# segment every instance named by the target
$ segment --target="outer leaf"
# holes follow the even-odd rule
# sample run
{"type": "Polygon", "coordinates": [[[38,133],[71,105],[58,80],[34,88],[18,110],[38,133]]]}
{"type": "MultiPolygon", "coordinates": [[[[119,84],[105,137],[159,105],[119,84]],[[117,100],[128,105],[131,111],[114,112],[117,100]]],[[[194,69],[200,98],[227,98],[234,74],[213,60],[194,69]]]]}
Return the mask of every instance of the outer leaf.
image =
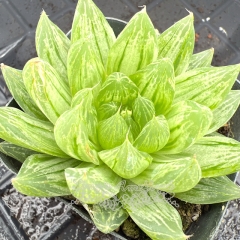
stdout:
{"type": "Polygon", "coordinates": [[[64,173],[64,169],[77,166],[79,163],[79,161],[71,158],[67,159],[58,158],[51,156],[43,154],[36,154],[27,158],[23,164],[16,178],[13,178],[12,181],[13,186],[20,192],[29,196],[45,197],[62,196],[70,194],[65,178],[64,173]]]}
{"type": "Polygon", "coordinates": [[[188,16],[175,23],[175,24],[162,33],[158,38],[159,54],[158,53],[159,58],[169,57],[173,63],[175,71],[175,76],[179,75],[187,70],[193,51],[194,45],[195,36],[193,22],[193,15],[191,12],[188,16]]]}
{"type": "Polygon", "coordinates": [[[201,178],[201,170],[198,164],[194,155],[187,154],[171,155],[152,154],[153,160],[152,164],[144,171],[135,178],[131,179],[135,184],[154,188],[171,193],[187,191],[194,187],[198,183],[201,178]]]}
{"type": "Polygon", "coordinates": [[[38,58],[35,58],[28,61],[25,66],[23,70],[23,77],[24,83],[29,94],[41,110],[52,123],[55,123],[59,116],[64,112],[69,109],[71,100],[70,94],[68,88],[62,80],[62,78],[52,66],[48,63],[38,58]]]}
{"type": "Polygon", "coordinates": [[[69,168],[65,170],[65,174],[67,183],[72,195],[84,203],[91,204],[95,204],[103,201],[112,197],[118,193],[120,189],[121,178],[117,175],[109,168],[104,164],[97,166],[93,164],[89,163],[82,163],[76,168],[69,168]]]}
{"type": "MultiPolygon", "coordinates": [[[[99,142],[103,149],[110,149],[118,146],[122,144],[126,138],[126,136],[128,132],[128,126],[118,111],[118,112],[111,117],[107,119],[100,122],[99,122],[97,131],[98,137],[99,142]]],[[[130,131],[130,139],[132,139],[132,136],[130,131]]]]}
{"type": "Polygon", "coordinates": [[[210,204],[224,202],[240,198],[240,188],[232,182],[229,178],[225,176],[220,176],[222,177],[207,178],[201,179],[199,183],[193,188],[186,192],[178,193],[174,196],[181,200],[192,203],[197,204],[210,204]]]}
{"type": "Polygon", "coordinates": [[[175,97],[174,101],[177,102],[183,100],[192,100],[201,104],[207,106],[212,110],[218,107],[223,101],[225,99],[237,77],[240,70],[240,64],[236,65],[233,65],[221,67],[207,67],[195,69],[182,74],[175,79],[176,83],[176,88],[175,97]]]}
{"type": "Polygon", "coordinates": [[[146,124],[151,120],[152,120],[155,114],[155,110],[154,105],[151,101],[146,98],[142,97],[139,95],[135,100],[133,103],[132,107],[133,117],[135,121],[136,122],[137,122],[141,130],[142,129],[143,129],[146,124]]]}
{"type": "Polygon", "coordinates": [[[157,39],[154,27],[151,21],[146,12],[145,6],[144,9],[136,14],[132,18],[127,25],[120,34],[112,47],[109,52],[107,63],[107,73],[110,74],[114,72],[121,72],[127,75],[133,74],[138,70],[146,66],[155,60],[156,60],[158,51],[157,43],[157,39]]]}
{"type": "Polygon", "coordinates": [[[205,135],[211,123],[212,119],[212,114],[209,108],[192,101],[188,100],[186,101],[182,101],[177,103],[173,105],[171,109],[166,116],[168,123],[170,131],[170,137],[168,142],[163,149],[159,150],[163,153],[170,154],[180,153],[185,149],[193,144],[198,139],[205,135]]]}
{"type": "Polygon", "coordinates": [[[115,72],[108,76],[106,80],[103,84],[99,93],[98,98],[99,103],[107,103],[112,101],[114,102],[118,102],[124,104],[125,104],[132,101],[137,97],[138,93],[138,89],[136,85],[124,74],[119,72],[115,72]]]}
{"type": "Polygon", "coordinates": [[[167,120],[166,119],[163,115],[159,115],[161,116],[153,117],[153,119],[147,123],[136,139],[133,144],[138,150],[143,151],[149,153],[157,152],[158,151],[164,147],[168,141],[170,136],[170,133],[167,120]]]}
{"type": "Polygon", "coordinates": [[[67,54],[70,47],[70,41],[66,35],[59,29],[57,25],[50,21],[45,12],[43,11],[37,26],[36,33],[36,50],[39,57],[40,58],[46,61],[61,75],[63,80],[68,84],[67,73],[67,54]]]}
{"type": "Polygon", "coordinates": [[[128,217],[129,216],[126,210],[124,209],[116,196],[113,196],[115,197],[106,200],[100,203],[92,205],[92,206],[85,204],[83,204],[83,205],[90,215],[91,218],[96,226],[101,232],[105,233],[109,233],[113,231],[119,227],[128,217]]]}
{"type": "Polygon", "coordinates": [[[212,48],[207,50],[191,55],[190,62],[187,70],[191,70],[197,68],[206,67],[210,67],[211,65],[212,60],[214,52],[214,49],[212,48]]]}
{"type": "Polygon", "coordinates": [[[42,120],[48,120],[45,116],[40,110],[29,95],[27,91],[23,82],[22,75],[22,71],[20,70],[15,69],[11,67],[1,64],[1,68],[3,76],[10,91],[15,100],[18,104],[24,111],[25,112],[32,116],[36,117],[42,120]]]}
{"type": "Polygon", "coordinates": [[[28,157],[31,155],[36,154],[36,152],[32,150],[18,146],[14,144],[4,141],[2,142],[0,142],[0,152],[4,153],[4,154],[13,158],[23,163],[26,159],[28,157]]]}
{"type": "Polygon", "coordinates": [[[213,177],[227,175],[236,172],[240,170],[240,154],[239,156],[240,148],[240,143],[233,139],[222,136],[207,136],[198,140],[196,143],[186,150],[188,153],[195,154],[198,162],[201,167],[202,171],[202,177],[213,177]]]}
{"type": "Polygon", "coordinates": [[[175,208],[166,201],[163,195],[158,191],[151,188],[141,187],[134,184],[128,181],[126,187],[122,189],[118,195],[121,202],[123,206],[127,211],[133,220],[151,239],[166,240],[183,240],[187,238],[182,231],[182,227],[181,218],[179,214],[175,208]]]}
{"type": "MultiPolygon", "coordinates": [[[[97,151],[99,147],[95,144],[98,144],[96,128],[97,128],[97,120],[96,111],[92,104],[92,96],[89,94],[87,98],[83,99],[79,104],[72,109],[67,111],[60,116],[55,125],[54,129],[54,133],[56,141],[59,147],[70,156],[77,159],[88,162],[92,162],[99,165],[99,160],[97,151]]],[[[74,97],[77,98],[78,94],[74,97]]]]}
{"type": "Polygon", "coordinates": [[[116,38],[113,31],[103,14],[93,2],[92,0],[86,0],[84,1],[79,1],[76,8],[72,26],[71,38],[71,42],[73,43],[80,39],[83,41],[88,42],[90,41],[98,53],[102,60],[103,65],[105,65],[107,58],[109,49],[111,48],[116,38]]]}
{"type": "Polygon", "coordinates": [[[68,54],[67,66],[68,78],[71,92],[73,97],[80,89],[89,88],[93,87],[99,83],[101,83],[105,78],[105,71],[101,59],[94,50],[91,42],[85,42],[80,40],[72,44],[68,54]]]}
{"type": "Polygon", "coordinates": [[[128,139],[127,137],[123,144],[113,149],[108,150],[104,150],[100,152],[99,151],[99,156],[103,162],[107,165],[116,173],[120,176],[127,179],[132,178],[136,176],[146,169],[151,163],[152,161],[152,157],[148,154],[144,152],[139,151],[135,148],[133,146],[128,139]]]}
{"type": "Polygon", "coordinates": [[[240,103],[240,90],[233,90],[229,92],[226,98],[217,108],[212,111],[213,115],[213,119],[210,127],[208,131],[208,134],[217,130],[222,126],[229,121],[238,108],[240,103]]]}
{"type": "Polygon", "coordinates": [[[162,59],[150,64],[144,68],[138,71],[132,75],[130,75],[131,80],[136,84],[140,91],[141,95],[151,100],[154,104],[156,111],[157,115],[166,113],[169,109],[172,103],[174,96],[175,85],[174,76],[174,69],[172,63],[169,59],[162,59]]]}
{"type": "Polygon", "coordinates": [[[120,103],[114,102],[107,102],[109,103],[105,103],[100,106],[97,110],[98,114],[98,118],[100,121],[111,117],[115,114],[116,114],[120,107],[120,103]]]}
{"type": "Polygon", "coordinates": [[[23,112],[17,109],[9,107],[0,107],[0,138],[17,145],[26,148],[39,152],[44,153],[55,156],[62,157],[68,157],[57,145],[54,138],[53,131],[53,125],[49,122],[43,121],[30,116],[23,112]]]}

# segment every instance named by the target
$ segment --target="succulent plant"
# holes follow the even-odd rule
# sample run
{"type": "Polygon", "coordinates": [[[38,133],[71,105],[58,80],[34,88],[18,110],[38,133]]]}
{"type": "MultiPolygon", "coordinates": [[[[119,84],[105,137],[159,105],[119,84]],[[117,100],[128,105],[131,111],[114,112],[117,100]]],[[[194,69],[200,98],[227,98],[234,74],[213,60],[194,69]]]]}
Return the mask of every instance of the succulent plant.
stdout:
{"type": "Polygon", "coordinates": [[[156,31],[144,8],[132,18],[117,38],[104,16],[91,0],[80,0],[77,6],[72,26],[71,40],[53,23],[49,20],[45,12],[42,13],[36,31],[36,48],[38,57],[28,61],[22,71],[2,64],[1,69],[7,84],[15,100],[21,108],[5,107],[0,108],[0,137],[6,141],[0,144],[0,150],[23,163],[18,175],[12,180],[13,186],[24,195],[45,197],[62,196],[71,194],[83,204],[98,228],[105,233],[115,230],[130,216],[137,225],[152,239],[167,240],[185,239],[188,237],[183,233],[181,219],[177,211],[165,197],[167,193],[187,202],[199,204],[210,204],[240,198],[240,189],[225,176],[240,170],[240,142],[217,133],[217,129],[227,122],[238,108],[240,101],[240,91],[231,89],[240,70],[240,65],[217,67],[211,66],[213,49],[193,54],[195,36],[192,12],[162,33],[156,31]]]}

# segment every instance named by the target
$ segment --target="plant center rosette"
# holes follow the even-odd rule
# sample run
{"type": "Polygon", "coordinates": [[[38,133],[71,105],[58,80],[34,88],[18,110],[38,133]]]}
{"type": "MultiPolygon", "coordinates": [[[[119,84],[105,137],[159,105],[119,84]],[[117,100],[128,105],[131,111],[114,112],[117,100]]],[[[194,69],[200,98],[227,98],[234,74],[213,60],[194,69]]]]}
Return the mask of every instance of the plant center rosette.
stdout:
{"type": "Polygon", "coordinates": [[[45,197],[72,195],[80,201],[89,213],[99,230],[107,234],[116,229],[130,216],[137,225],[152,239],[167,240],[186,239],[187,237],[182,231],[181,219],[177,211],[166,199],[164,193],[168,193],[184,201],[199,204],[210,204],[240,198],[240,189],[225,176],[240,170],[240,143],[215,132],[230,119],[240,104],[240,91],[230,90],[240,70],[240,65],[217,67],[211,66],[213,49],[193,54],[194,40],[193,14],[191,13],[160,34],[154,27],[144,8],[132,18],[117,38],[103,15],[91,0],[83,0],[78,2],[72,26],[71,40],[42,12],[36,31],[36,48],[38,57],[28,61],[22,71],[2,64],[1,68],[7,84],[14,98],[21,108],[5,107],[0,108],[0,137],[6,141],[0,143],[0,150],[23,163],[18,175],[12,180],[13,186],[20,192],[27,195],[45,197]]]}

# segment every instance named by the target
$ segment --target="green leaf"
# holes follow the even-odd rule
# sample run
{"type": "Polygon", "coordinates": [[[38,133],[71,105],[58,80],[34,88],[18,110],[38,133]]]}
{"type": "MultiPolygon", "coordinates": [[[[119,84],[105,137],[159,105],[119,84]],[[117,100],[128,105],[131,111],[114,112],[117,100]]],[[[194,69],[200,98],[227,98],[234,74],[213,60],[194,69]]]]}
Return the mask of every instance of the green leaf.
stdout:
{"type": "Polygon", "coordinates": [[[218,107],[224,100],[231,89],[233,84],[237,77],[240,70],[240,64],[234,65],[219,67],[207,67],[195,69],[189,71],[175,78],[176,84],[176,89],[174,103],[182,100],[192,100],[201,104],[207,106],[212,110],[218,107]]]}
{"type": "Polygon", "coordinates": [[[120,103],[114,102],[107,102],[109,103],[105,103],[100,106],[97,110],[98,116],[99,121],[112,117],[115,113],[116,114],[120,107],[120,103]]]}
{"type": "Polygon", "coordinates": [[[155,111],[154,104],[148,99],[139,95],[135,100],[133,103],[132,107],[132,111],[133,117],[135,121],[139,125],[140,129],[143,129],[146,124],[151,120],[152,120],[155,114],[155,111]]]}
{"type": "Polygon", "coordinates": [[[187,70],[193,52],[195,40],[195,36],[193,22],[193,14],[191,13],[186,17],[177,22],[161,34],[158,38],[158,43],[159,49],[158,58],[163,58],[168,57],[173,63],[175,71],[175,76],[179,75],[187,70]]]}
{"type": "Polygon", "coordinates": [[[240,90],[234,90],[230,91],[225,99],[217,108],[212,111],[213,115],[213,119],[210,127],[207,133],[209,133],[213,132],[217,130],[230,120],[238,108],[240,103],[240,90]]]}
{"type": "Polygon", "coordinates": [[[115,72],[108,76],[108,77],[101,87],[98,97],[98,100],[99,104],[102,103],[115,102],[122,103],[123,105],[134,100],[137,97],[138,93],[138,89],[136,85],[124,74],[119,72],[115,72]]]}
{"type": "MultiPolygon", "coordinates": [[[[99,143],[103,149],[110,149],[118,146],[122,144],[126,138],[127,132],[128,134],[128,129],[129,129],[127,124],[124,120],[122,116],[120,114],[120,110],[119,108],[118,112],[111,117],[107,119],[103,120],[99,122],[97,131],[99,143]]],[[[130,138],[132,141],[132,136],[130,131],[130,138]]]]}
{"type": "MultiPolygon", "coordinates": [[[[88,162],[92,162],[99,165],[99,159],[97,151],[98,150],[97,129],[97,116],[95,108],[92,105],[92,95],[88,94],[86,98],[82,99],[82,101],[72,109],[65,112],[59,117],[55,125],[54,129],[54,133],[56,141],[59,147],[66,153],[70,156],[77,159],[88,162]]],[[[73,97],[77,99],[79,94],[81,96],[81,92],[73,97]]]]}
{"type": "Polygon", "coordinates": [[[135,184],[145,186],[151,187],[157,189],[171,193],[187,191],[194,187],[198,183],[201,178],[201,169],[194,155],[187,154],[169,155],[164,155],[157,153],[150,155],[153,157],[153,161],[151,165],[145,170],[135,178],[131,179],[135,184]]]}
{"type": "MultiPolygon", "coordinates": [[[[123,117],[129,128],[129,130],[133,137],[133,139],[136,139],[140,132],[140,129],[138,125],[133,119],[130,111],[130,114],[128,110],[126,110],[126,114],[123,117]]],[[[122,111],[121,114],[123,113],[122,111]]]]}
{"type": "Polygon", "coordinates": [[[212,113],[208,107],[204,106],[192,101],[188,100],[186,101],[182,101],[175,104],[172,107],[165,117],[167,119],[170,131],[170,137],[168,142],[163,149],[160,149],[161,153],[168,154],[174,154],[182,152],[185,149],[193,144],[197,140],[205,135],[211,123],[212,119],[212,113]]]}
{"type": "Polygon", "coordinates": [[[55,123],[59,116],[64,112],[69,109],[71,100],[71,98],[68,87],[66,85],[62,80],[62,76],[60,76],[56,70],[48,63],[38,58],[35,58],[28,61],[24,67],[23,72],[23,78],[25,86],[29,94],[41,110],[52,123],[55,123]]]}
{"type": "Polygon", "coordinates": [[[116,196],[113,197],[97,204],[91,205],[83,204],[84,207],[88,212],[91,218],[96,226],[101,232],[105,233],[109,233],[113,231],[119,227],[128,217],[129,216],[127,212],[122,206],[120,202],[116,196]]]}
{"type": "Polygon", "coordinates": [[[0,138],[4,139],[4,140],[22,147],[30,149],[39,152],[44,153],[55,156],[64,158],[68,156],[57,146],[54,138],[53,131],[53,125],[49,122],[40,120],[30,116],[23,112],[17,109],[10,107],[0,107],[0,138]]]}
{"type": "Polygon", "coordinates": [[[104,66],[105,65],[107,58],[109,50],[112,46],[116,38],[112,29],[108,23],[106,19],[102,13],[94,3],[92,0],[86,0],[84,1],[78,1],[74,16],[72,27],[71,38],[71,42],[73,43],[80,39],[86,42],[91,42],[101,59],[104,66]]]}
{"type": "Polygon", "coordinates": [[[2,142],[0,142],[0,152],[4,153],[4,154],[13,158],[17,160],[22,163],[26,160],[26,158],[30,156],[31,155],[36,154],[36,152],[32,150],[18,146],[14,144],[4,141],[2,142]]]}
{"type": "Polygon", "coordinates": [[[240,187],[235,184],[227,177],[225,176],[220,176],[222,177],[204,178],[200,180],[200,181],[195,187],[188,191],[176,194],[175,197],[179,198],[180,200],[195,204],[212,204],[217,203],[224,202],[240,198],[240,187]]]}
{"type": "Polygon", "coordinates": [[[141,187],[134,184],[127,180],[127,184],[122,188],[118,195],[121,202],[123,206],[127,211],[133,220],[151,239],[166,240],[184,240],[188,237],[183,233],[182,228],[181,218],[178,212],[172,205],[168,203],[164,197],[164,194],[157,190],[151,188],[141,187]]]}
{"type": "Polygon", "coordinates": [[[66,35],[61,30],[61,29],[50,20],[43,10],[36,30],[36,50],[39,58],[40,58],[47,62],[57,71],[64,81],[68,84],[67,73],[67,57],[68,51],[70,47],[70,41],[66,35]]]}
{"type": "Polygon", "coordinates": [[[40,110],[29,95],[23,82],[22,75],[22,71],[20,70],[15,69],[9,66],[2,64],[1,63],[1,68],[4,79],[13,97],[20,107],[28,114],[34,117],[38,118],[42,120],[48,120],[45,116],[40,110]]]}
{"type": "Polygon", "coordinates": [[[94,50],[92,46],[91,42],[86,42],[79,40],[72,44],[68,54],[67,65],[68,79],[71,93],[73,97],[79,90],[86,88],[91,88],[105,80],[105,71],[102,63],[100,58],[94,50]]]}
{"type": "Polygon", "coordinates": [[[99,152],[99,156],[103,162],[107,165],[116,173],[120,176],[127,179],[132,178],[136,176],[146,169],[151,163],[152,161],[152,157],[148,154],[144,152],[139,151],[135,148],[133,146],[128,139],[127,137],[126,139],[122,145],[112,149],[99,152]]]}
{"type": "Polygon", "coordinates": [[[69,190],[65,179],[64,170],[67,168],[74,167],[78,165],[80,161],[71,158],[67,159],[58,158],[51,156],[43,154],[36,154],[27,158],[23,164],[17,176],[12,179],[12,183],[15,188],[21,193],[29,196],[44,197],[62,196],[67,195],[71,195],[69,190]]]}
{"type": "Polygon", "coordinates": [[[139,89],[141,95],[147,98],[153,102],[156,110],[156,115],[164,114],[168,111],[171,106],[174,96],[175,89],[174,74],[174,69],[172,63],[169,59],[162,59],[150,64],[144,68],[129,76],[132,81],[136,84],[139,89]]]}
{"type": "Polygon", "coordinates": [[[127,25],[119,35],[116,41],[112,47],[109,52],[107,63],[107,73],[110,74],[114,72],[121,72],[127,75],[130,75],[134,73],[138,70],[146,66],[155,60],[156,60],[158,52],[156,32],[152,23],[146,12],[145,6],[144,9],[136,14],[132,18],[127,25]]]}
{"type": "Polygon", "coordinates": [[[207,50],[191,55],[190,62],[187,71],[197,68],[206,67],[210,67],[211,65],[212,60],[214,52],[214,49],[212,48],[207,50]]]}
{"type": "Polygon", "coordinates": [[[155,117],[146,124],[134,142],[134,147],[141,151],[149,153],[157,152],[158,151],[164,147],[168,141],[170,136],[170,133],[167,120],[166,119],[163,115],[162,115],[155,117]]]}
{"type": "Polygon", "coordinates": [[[90,163],[81,163],[78,167],[74,168],[66,168],[65,173],[67,183],[72,195],[84,203],[91,204],[95,204],[103,201],[112,197],[118,193],[120,189],[121,178],[117,175],[108,167],[104,163],[98,166],[90,163]]]}
{"type": "Polygon", "coordinates": [[[240,148],[240,143],[233,139],[222,136],[207,136],[200,139],[193,145],[185,151],[191,154],[195,154],[198,162],[202,170],[202,177],[214,177],[226,175],[236,172],[240,170],[240,154],[239,156],[240,148]]]}

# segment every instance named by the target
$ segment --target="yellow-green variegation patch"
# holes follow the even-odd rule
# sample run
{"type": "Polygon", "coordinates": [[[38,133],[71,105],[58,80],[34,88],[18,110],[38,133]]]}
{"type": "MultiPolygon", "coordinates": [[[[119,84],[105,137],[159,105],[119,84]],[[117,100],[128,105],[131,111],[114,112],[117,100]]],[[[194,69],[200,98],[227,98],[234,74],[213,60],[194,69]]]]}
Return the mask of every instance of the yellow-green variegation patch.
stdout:
{"type": "Polygon", "coordinates": [[[86,42],[91,42],[92,46],[98,53],[103,65],[105,66],[109,50],[112,46],[116,38],[112,29],[108,23],[106,19],[102,13],[97,7],[92,0],[85,0],[80,2],[79,0],[76,8],[72,25],[71,38],[71,42],[73,43],[81,39],[86,42]]]}
{"type": "Polygon", "coordinates": [[[76,167],[79,163],[79,161],[74,159],[68,158],[64,159],[62,158],[58,158],[44,154],[35,154],[27,158],[27,159],[23,164],[17,176],[12,179],[12,184],[17,190],[23,194],[31,196],[42,197],[48,197],[69,195],[70,193],[64,174],[64,170],[67,168],[76,167]]]}
{"type": "Polygon", "coordinates": [[[212,121],[212,113],[208,107],[199,104],[193,101],[188,100],[186,101],[182,101],[177,103],[172,106],[171,110],[167,113],[166,118],[167,119],[170,131],[170,137],[168,142],[163,149],[159,150],[165,154],[174,154],[182,152],[185,149],[190,146],[200,138],[205,135],[212,121]]]}
{"type": "Polygon", "coordinates": [[[70,167],[65,170],[65,175],[68,186],[72,195],[84,203],[91,204],[96,204],[112,197],[118,193],[120,189],[121,178],[116,174],[107,166],[104,163],[98,166],[94,164],[88,163],[81,163],[78,167],[72,168],[70,167]]]}
{"type": "Polygon", "coordinates": [[[220,177],[204,178],[200,180],[200,182],[193,188],[188,191],[180,193],[178,193],[174,196],[176,197],[183,201],[195,204],[210,204],[224,202],[231,200],[240,198],[240,187],[235,184],[226,176],[222,176],[220,177]]]}
{"type": "Polygon", "coordinates": [[[69,109],[71,101],[71,97],[69,92],[69,88],[63,80],[63,77],[59,75],[57,71],[48,63],[38,58],[35,58],[28,61],[23,70],[23,78],[25,86],[29,94],[37,105],[49,120],[53,123],[55,123],[59,116],[64,112],[69,109]]]}
{"type": "Polygon", "coordinates": [[[175,76],[179,75],[187,70],[192,54],[193,53],[195,36],[193,22],[193,14],[189,12],[189,15],[177,22],[172,26],[162,33],[158,38],[158,43],[159,49],[158,58],[163,58],[168,57],[173,63],[175,71],[175,76]]]}
{"type": "Polygon", "coordinates": [[[152,161],[152,157],[148,154],[144,152],[139,151],[132,145],[128,139],[129,138],[126,138],[122,145],[119,146],[109,150],[104,150],[98,153],[102,161],[107,165],[116,173],[120,176],[127,179],[132,178],[138,175],[148,167],[152,161]]]}
{"type": "Polygon", "coordinates": [[[201,179],[201,169],[194,155],[187,154],[169,155],[164,155],[155,153],[151,155],[153,157],[153,161],[149,167],[136,177],[131,179],[135,184],[149,187],[172,193],[187,191],[194,187],[201,179]]]}
{"type": "Polygon", "coordinates": [[[162,59],[150,64],[144,68],[129,76],[132,81],[136,84],[139,89],[140,94],[153,102],[156,109],[156,113],[157,115],[161,114],[165,114],[170,108],[174,97],[175,87],[174,77],[175,77],[174,73],[174,69],[172,63],[169,59],[162,59]]]}
{"type": "Polygon", "coordinates": [[[145,6],[144,9],[138,13],[132,18],[124,29],[120,34],[115,42],[111,48],[108,56],[106,69],[108,74],[115,72],[121,72],[127,75],[132,74],[146,66],[156,60],[158,52],[156,32],[152,23],[146,12],[145,6]]]}
{"type": "Polygon", "coordinates": [[[68,51],[70,47],[70,41],[66,35],[50,20],[44,11],[43,11],[37,26],[35,39],[36,45],[36,49],[38,57],[49,63],[62,77],[64,81],[68,84],[67,73],[67,57],[68,51]]]}

